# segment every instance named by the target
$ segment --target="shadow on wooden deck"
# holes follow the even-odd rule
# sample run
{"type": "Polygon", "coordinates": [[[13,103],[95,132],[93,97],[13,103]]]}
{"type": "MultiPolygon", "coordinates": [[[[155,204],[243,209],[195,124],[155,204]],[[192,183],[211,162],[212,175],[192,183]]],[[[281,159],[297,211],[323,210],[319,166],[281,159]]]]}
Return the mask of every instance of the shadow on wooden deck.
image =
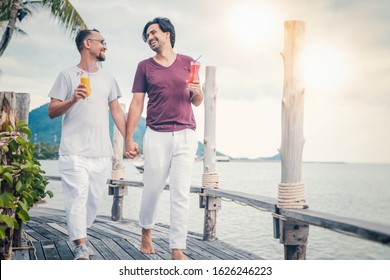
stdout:
{"type": "MultiPolygon", "coordinates": [[[[156,250],[156,254],[147,255],[143,254],[139,251],[141,238],[140,234],[141,230],[136,221],[127,219],[119,221],[112,221],[110,217],[106,216],[98,216],[93,225],[88,231],[88,240],[89,244],[95,253],[90,259],[95,260],[169,260],[171,255],[168,242],[169,227],[158,223],[153,231],[153,242],[156,250]]],[[[23,246],[14,250],[14,259],[21,260],[73,260],[74,256],[72,251],[73,245],[68,239],[65,216],[65,211],[36,206],[30,210],[31,220],[24,225],[23,246]]],[[[189,259],[196,260],[257,260],[262,259],[260,257],[218,240],[214,241],[203,241],[200,234],[189,232],[187,242],[187,248],[184,252],[189,259]]]]}

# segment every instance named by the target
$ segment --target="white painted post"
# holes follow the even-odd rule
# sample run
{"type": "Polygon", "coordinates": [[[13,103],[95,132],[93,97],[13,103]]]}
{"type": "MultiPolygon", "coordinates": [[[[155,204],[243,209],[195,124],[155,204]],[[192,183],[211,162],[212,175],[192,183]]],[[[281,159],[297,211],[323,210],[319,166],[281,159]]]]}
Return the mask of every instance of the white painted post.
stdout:
{"type": "MultiPolygon", "coordinates": [[[[216,172],[216,103],[217,95],[216,72],[216,66],[206,66],[206,77],[203,89],[205,95],[204,104],[205,119],[204,134],[204,170],[202,184],[203,188],[219,188],[218,184],[219,178],[216,172]]],[[[216,239],[216,226],[217,210],[220,209],[220,198],[210,197],[201,197],[201,207],[205,207],[204,224],[204,232],[203,239],[210,241],[216,239]]]]}
{"type": "MultiPolygon", "coordinates": [[[[284,23],[285,33],[285,45],[282,55],[284,63],[284,89],[282,101],[282,141],[280,151],[282,169],[281,180],[278,191],[278,207],[289,209],[302,209],[307,207],[304,195],[304,185],[302,182],[302,156],[304,143],[303,128],[304,104],[303,65],[304,42],[305,30],[305,23],[301,21],[287,21],[284,23]]],[[[309,226],[304,224],[288,221],[281,221],[280,234],[280,242],[284,244],[285,259],[306,259],[306,248],[309,226]]]]}

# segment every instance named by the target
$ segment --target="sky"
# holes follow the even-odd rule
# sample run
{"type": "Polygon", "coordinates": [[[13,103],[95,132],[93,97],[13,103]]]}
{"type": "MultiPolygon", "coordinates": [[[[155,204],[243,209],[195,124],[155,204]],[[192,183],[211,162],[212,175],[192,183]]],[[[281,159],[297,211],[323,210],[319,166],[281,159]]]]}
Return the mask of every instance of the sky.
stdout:
{"type": "MultiPolygon", "coordinates": [[[[132,98],[131,88],[138,61],[155,55],[140,37],[144,26],[149,20],[159,16],[170,18],[176,29],[176,40],[175,51],[196,58],[201,55],[201,81],[204,83],[206,66],[215,66],[217,70],[217,119],[216,138],[217,150],[230,156],[254,158],[272,156],[278,153],[281,143],[281,99],[283,95],[284,66],[281,54],[284,46],[284,21],[299,20],[305,22],[304,121],[303,133],[305,140],[302,161],[390,163],[390,16],[390,0],[338,0],[319,1],[303,0],[245,0],[235,1],[199,0],[195,1],[153,0],[148,1],[134,0],[87,1],[70,0],[90,27],[98,29],[107,41],[106,59],[102,67],[117,79],[123,95],[120,102],[126,104],[126,111],[132,98]]],[[[15,35],[0,60],[0,90],[31,93],[31,110],[49,102],[48,93],[59,72],[79,62],[79,56],[72,38],[47,12],[41,11],[21,22],[18,27],[27,32],[27,36],[15,35]]],[[[194,107],[198,139],[203,143],[204,127],[204,106],[194,107]]]]}

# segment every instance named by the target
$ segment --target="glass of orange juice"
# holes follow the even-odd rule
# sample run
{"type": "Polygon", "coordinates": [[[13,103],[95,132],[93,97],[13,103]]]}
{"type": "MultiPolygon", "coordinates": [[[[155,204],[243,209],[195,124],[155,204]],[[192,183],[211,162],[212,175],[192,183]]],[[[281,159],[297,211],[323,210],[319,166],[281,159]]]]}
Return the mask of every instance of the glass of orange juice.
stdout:
{"type": "Polygon", "coordinates": [[[87,93],[87,97],[89,97],[91,93],[91,89],[90,82],[89,73],[87,74],[83,72],[83,74],[80,78],[80,83],[85,85],[86,87],[87,93]]]}

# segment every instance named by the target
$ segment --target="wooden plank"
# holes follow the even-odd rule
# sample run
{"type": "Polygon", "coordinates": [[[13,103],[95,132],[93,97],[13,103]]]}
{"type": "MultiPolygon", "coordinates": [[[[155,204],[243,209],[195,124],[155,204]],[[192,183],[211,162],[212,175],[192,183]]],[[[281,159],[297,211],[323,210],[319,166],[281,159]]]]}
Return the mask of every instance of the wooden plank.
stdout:
{"type": "Polygon", "coordinates": [[[134,258],[125,250],[120,246],[113,240],[109,239],[103,239],[102,241],[111,249],[120,260],[134,260],[134,258]]]}
{"type": "Polygon", "coordinates": [[[61,177],[59,176],[55,176],[45,175],[46,178],[50,180],[57,181],[61,181],[61,177]]]}
{"type": "Polygon", "coordinates": [[[277,200],[273,198],[257,195],[244,193],[235,191],[219,189],[204,189],[204,193],[211,196],[220,197],[247,204],[248,205],[256,207],[272,212],[276,212],[277,210],[276,206],[277,200]]]}
{"type": "Polygon", "coordinates": [[[166,243],[164,238],[153,238],[153,244],[157,255],[159,255],[162,259],[166,260],[170,260],[171,258],[171,251],[169,247],[168,240],[166,243]]]}
{"type": "MultiPolygon", "coordinates": [[[[125,239],[126,239],[126,242],[130,243],[131,247],[128,247],[128,245],[124,246],[132,250],[132,247],[137,251],[137,253],[143,254],[137,249],[141,247],[141,243],[140,238],[141,238],[140,234],[135,234],[129,231],[125,230],[121,228],[114,227],[113,231],[117,232],[118,238],[114,239],[119,241],[116,242],[121,242],[118,240],[125,239]]],[[[94,226],[99,227],[99,226],[103,229],[101,230],[106,230],[110,231],[113,227],[109,224],[105,224],[101,223],[97,225],[94,226]]],[[[116,225],[122,225],[117,223],[116,223],[116,225]]],[[[149,259],[147,256],[145,259],[149,259]]]]}
{"type": "MultiPolygon", "coordinates": [[[[124,185],[131,187],[143,188],[143,182],[138,181],[124,180],[113,180],[109,179],[107,182],[107,184],[112,186],[112,187],[124,185]]],[[[201,193],[202,191],[202,187],[200,186],[190,186],[190,192],[193,193],[201,193]]],[[[169,190],[169,185],[164,186],[164,190],[169,190]]]]}
{"type": "Polygon", "coordinates": [[[115,253],[101,240],[90,240],[90,243],[93,244],[93,245],[97,252],[98,251],[104,260],[117,260],[119,259],[115,253]]]}
{"type": "Polygon", "coordinates": [[[39,225],[31,225],[34,229],[37,232],[41,235],[45,237],[47,240],[51,240],[52,241],[60,239],[57,234],[58,232],[54,230],[56,232],[51,232],[52,228],[49,227],[45,224],[41,225],[41,224],[39,225]]]}
{"type": "Polygon", "coordinates": [[[229,255],[233,258],[238,260],[243,259],[259,260],[262,259],[262,258],[254,254],[235,247],[222,241],[218,240],[210,242],[209,241],[205,241],[198,239],[190,239],[189,241],[190,243],[194,243],[195,247],[200,248],[201,251],[207,250],[213,253],[212,254],[212,255],[218,257],[215,259],[223,259],[219,254],[218,256],[218,252],[222,251],[224,253],[229,255]]]}
{"type": "Polygon", "coordinates": [[[35,249],[30,251],[30,259],[37,260],[45,260],[45,255],[44,255],[42,247],[41,242],[35,241],[33,241],[33,245],[35,249]]]}
{"type": "MultiPolygon", "coordinates": [[[[131,232],[118,228],[114,229],[118,232],[118,237],[121,238],[125,239],[129,242],[130,242],[133,247],[136,248],[140,248],[141,244],[140,238],[141,238],[139,234],[135,234],[131,232]]],[[[109,230],[111,227],[110,225],[104,224],[98,224],[103,228],[105,228],[109,230]]],[[[139,251],[139,249],[136,250],[139,251]]]]}
{"type": "MultiPolygon", "coordinates": [[[[131,255],[135,256],[134,255],[138,256],[138,259],[140,259],[139,256],[142,255],[141,259],[159,260],[163,260],[164,258],[160,256],[164,254],[164,250],[161,249],[158,245],[154,243],[156,254],[144,254],[140,252],[141,244],[141,237],[138,233],[138,235],[133,235],[133,236],[129,234],[128,236],[124,235],[124,239],[126,239],[126,241],[130,243],[136,252],[132,251],[131,255]]],[[[154,237],[153,240],[155,239],[154,237]]]]}
{"type": "Polygon", "coordinates": [[[61,259],[59,255],[55,245],[53,241],[47,240],[43,240],[42,242],[41,240],[42,247],[45,257],[46,260],[59,260],[61,259]]]}
{"type": "Polygon", "coordinates": [[[238,259],[236,258],[230,254],[228,254],[232,252],[226,252],[222,246],[220,246],[218,242],[212,241],[204,241],[193,239],[190,241],[195,245],[215,255],[224,260],[231,260],[238,259]]]}
{"type": "Polygon", "coordinates": [[[240,260],[241,259],[258,260],[262,260],[264,259],[259,256],[250,252],[245,251],[239,248],[234,247],[231,245],[222,241],[220,241],[216,243],[218,244],[216,245],[221,246],[221,249],[225,251],[229,251],[240,260]]]}
{"type": "Polygon", "coordinates": [[[97,239],[89,239],[87,242],[88,246],[93,250],[93,255],[91,256],[90,257],[91,260],[104,260],[104,258],[91,241],[99,240],[98,241],[100,240],[97,239]]]}
{"type": "Polygon", "coordinates": [[[134,238],[140,238],[140,234],[136,234],[132,232],[119,228],[118,228],[111,224],[97,223],[95,223],[94,226],[97,229],[99,229],[103,231],[106,231],[116,237],[123,238],[133,237],[134,238]]]}
{"type": "Polygon", "coordinates": [[[152,238],[153,245],[156,252],[155,254],[144,254],[140,252],[141,244],[141,237],[139,233],[136,237],[128,236],[125,239],[129,242],[130,242],[137,252],[136,255],[140,254],[144,256],[146,259],[157,260],[170,259],[171,254],[169,253],[157,243],[155,241],[159,239],[160,238],[152,238]]]}
{"type": "Polygon", "coordinates": [[[67,229],[60,225],[55,223],[45,223],[38,225],[37,226],[36,231],[37,229],[41,229],[40,233],[46,237],[47,239],[54,240],[64,239],[67,240],[68,238],[68,234],[67,229]]]}
{"type": "Polygon", "coordinates": [[[114,185],[112,186],[119,185],[124,185],[134,187],[143,187],[143,183],[139,181],[121,180],[110,180],[112,179],[107,180],[107,182],[108,185],[114,185]]]}
{"type": "MultiPolygon", "coordinates": [[[[200,250],[197,250],[196,246],[190,246],[189,242],[187,241],[188,246],[187,247],[183,252],[189,259],[198,260],[205,260],[209,259],[205,256],[204,255],[204,251],[200,250]]],[[[166,238],[160,240],[163,242],[169,245],[169,240],[166,238]]],[[[167,258],[168,259],[172,258],[171,257],[171,255],[169,252],[167,258]]]]}
{"type": "Polygon", "coordinates": [[[280,214],[288,218],[290,218],[313,225],[332,230],[337,232],[341,232],[358,237],[362,237],[374,241],[379,242],[383,244],[390,245],[390,225],[376,223],[350,218],[320,212],[308,209],[298,210],[284,209],[280,209],[280,214]]]}
{"type": "Polygon", "coordinates": [[[136,260],[147,260],[148,258],[143,254],[131,243],[127,240],[123,239],[115,239],[115,242],[122,248],[127,252],[136,260]]]}
{"type": "Polygon", "coordinates": [[[50,222],[46,224],[57,231],[54,231],[62,237],[62,239],[69,239],[68,232],[67,228],[57,223],[52,223],[50,222]]]}
{"type": "Polygon", "coordinates": [[[29,260],[30,258],[29,250],[16,250],[13,252],[14,254],[12,259],[15,260],[29,260]]]}
{"type": "MultiPolygon", "coordinates": [[[[152,231],[155,233],[161,233],[160,238],[165,238],[169,233],[170,226],[165,224],[157,223],[155,224],[156,228],[152,231]]],[[[203,234],[190,231],[187,232],[187,237],[190,238],[202,239],[203,238],[203,234]]]]}
{"type": "Polygon", "coordinates": [[[33,236],[35,232],[33,229],[29,228],[25,225],[23,225],[24,229],[24,231],[28,236],[28,238],[32,241],[39,241],[33,236]]]}
{"type": "Polygon", "coordinates": [[[33,228],[29,227],[29,223],[25,225],[24,225],[26,229],[25,231],[32,239],[37,241],[48,240],[47,238],[36,231],[35,228],[33,228]]]}
{"type": "Polygon", "coordinates": [[[36,216],[34,217],[34,221],[40,223],[48,223],[52,222],[60,224],[62,224],[66,225],[66,219],[64,215],[65,215],[65,213],[64,211],[62,215],[54,215],[56,216],[51,215],[43,216],[44,215],[36,216]]]}
{"type": "Polygon", "coordinates": [[[30,256],[29,255],[29,251],[32,250],[33,250],[32,245],[29,244],[26,240],[22,240],[21,245],[21,247],[17,248],[13,247],[13,260],[29,260],[30,256]]]}
{"type": "MultiPolygon", "coordinates": [[[[215,260],[222,260],[222,258],[220,256],[216,255],[213,253],[206,250],[203,249],[205,248],[200,247],[196,244],[194,244],[193,239],[188,239],[187,242],[188,243],[187,248],[189,248],[193,251],[198,253],[203,257],[198,259],[215,260]]],[[[218,241],[214,241],[212,242],[216,242],[218,241]]]]}
{"type": "Polygon", "coordinates": [[[72,260],[74,259],[74,255],[72,249],[73,248],[69,245],[69,241],[62,240],[58,240],[54,242],[55,245],[59,254],[61,260],[72,260]]]}
{"type": "Polygon", "coordinates": [[[93,224],[91,228],[89,228],[87,232],[88,234],[88,238],[91,236],[95,237],[97,239],[111,238],[111,239],[119,237],[118,236],[118,234],[116,234],[111,231],[109,231],[105,229],[103,229],[96,224],[93,224]]]}

